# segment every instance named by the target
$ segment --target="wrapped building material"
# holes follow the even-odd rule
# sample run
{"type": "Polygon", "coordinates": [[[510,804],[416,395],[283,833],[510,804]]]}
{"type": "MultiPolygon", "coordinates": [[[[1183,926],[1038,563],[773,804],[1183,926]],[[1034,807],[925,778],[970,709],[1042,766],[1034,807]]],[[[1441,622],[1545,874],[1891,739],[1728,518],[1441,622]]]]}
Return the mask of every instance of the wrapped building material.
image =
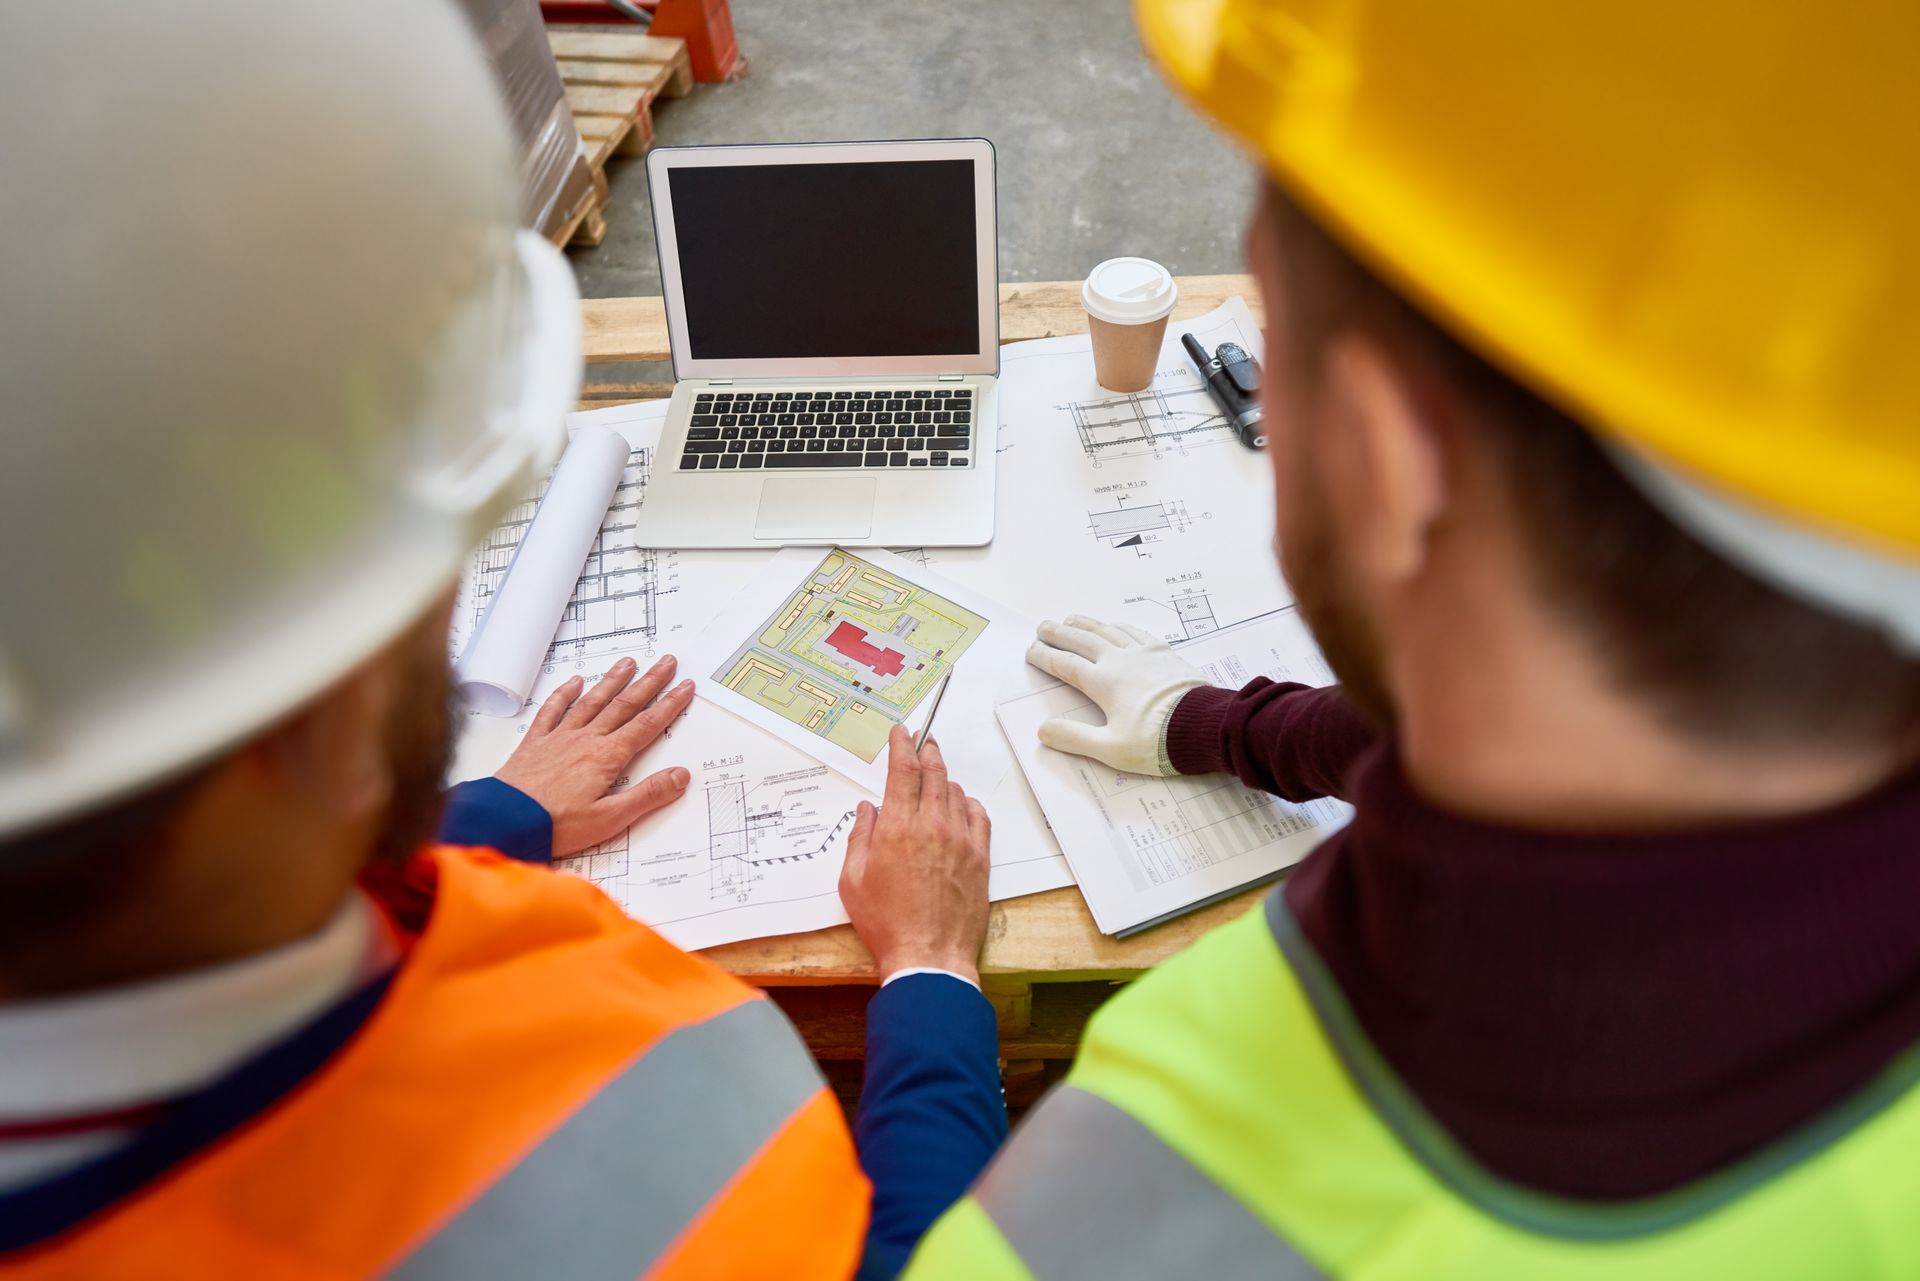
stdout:
{"type": "Polygon", "coordinates": [[[582,160],[579,138],[536,0],[460,0],[489,57],[523,151],[523,218],[528,225],[548,235],[574,213],[591,185],[591,172],[582,160]]]}

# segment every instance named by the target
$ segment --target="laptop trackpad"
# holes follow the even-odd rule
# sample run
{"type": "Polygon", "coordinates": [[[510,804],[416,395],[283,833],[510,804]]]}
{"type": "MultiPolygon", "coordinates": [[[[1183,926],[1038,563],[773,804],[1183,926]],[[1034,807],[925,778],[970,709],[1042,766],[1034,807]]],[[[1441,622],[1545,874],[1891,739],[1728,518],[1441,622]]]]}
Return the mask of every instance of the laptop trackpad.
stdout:
{"type": "Polygon", "coordinates": [[[763,481],[754,531],[755,538],[771,540],[816,540],[865,538],[870,534],[877,477],[840,477],[815,475],[806,477],[769,477],[763,481]]]}

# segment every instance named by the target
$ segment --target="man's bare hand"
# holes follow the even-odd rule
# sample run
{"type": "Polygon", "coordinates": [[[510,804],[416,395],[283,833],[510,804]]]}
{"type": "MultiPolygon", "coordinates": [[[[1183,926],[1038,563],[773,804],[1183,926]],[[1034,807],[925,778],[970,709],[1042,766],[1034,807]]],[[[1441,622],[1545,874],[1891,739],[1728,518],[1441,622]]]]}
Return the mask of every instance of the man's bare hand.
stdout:
{"type": "Polygon", "coordinates": [[[890,739],[888,778],[881,808],[862,801],[848,841],[848,852],[840,879],[840,893],[856,930],[875,957],[883,977],[905,968],[925,967],[945,969],[974,981],[987,922],[990,824],[983,806],[950,781],[936,742],[929,740],[917,755],[907,730],[896,726],[890,739]]]}
{"type": "Polygon", "coordinates": [[[635,820],[680,798],[691,777],[685,768],[675,767],[653,773],[625,791],[610,794],[608,790],[634,757],[658,740],[667,727],[685,711],[694,693],[690,679],[661,694],[676,671],[676,659],[667,655],[636,681],[632,659],[621,659],[590,688],[576,675],[546,698],[518,748],[495,776],[539,802],[551,815],[555,858],[578,853],[627,829],[635,820]]]}

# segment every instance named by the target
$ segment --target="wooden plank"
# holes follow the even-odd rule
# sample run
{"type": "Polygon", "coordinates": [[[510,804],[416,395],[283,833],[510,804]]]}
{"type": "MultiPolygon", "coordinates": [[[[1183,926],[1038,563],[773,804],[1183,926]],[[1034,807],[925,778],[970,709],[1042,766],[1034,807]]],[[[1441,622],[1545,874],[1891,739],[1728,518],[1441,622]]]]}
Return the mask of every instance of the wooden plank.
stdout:
{"type": "Polygon", "coordinates": [[[561,248],[566,247],[578,229],[593,212],[604,206],[608,192],[605,176],[594,169],[583,159],[576,158],[573,171],[569,175],[563,187],[563,194],[579,188],[567,213],[559,218],[546,234],[550,242],[561,248]],[[579,181],[583,175],[587,180],[583,185],[579,181]]]}
{"type": "Polygon", "coordinates": [[[577,409],[591,409],[655,399],[664,399],[672,394],[673,383],[646,382],[630,383],[592,383],[582,387],[577,409]]]}
{"type": "Polygon", "coordinates": [[[607,226],[600,208],[596,207],[588,213],[584,220],[575,231],[569,242],[569,247],[596,247],[602,243],[607,233],[607,226]]]}
{"type": "Polygon", "coordinates": [[[643,106],[637,115],[633,128],[616,144],[615,153],[623,155],[644,155],[653,145],[655,137],[650,108],[643,106]]]}
{"type": "MultiPolygon", "coordinates": [[[[1075,887],[992,904],[981,970],[984,977],[1050,981],[1130,979],[1185,948],[1207,932],[1256,907],[1264,890],[1258,888],[1123,941],[1100,934],[1075,887]]],[[[878,981],[874,962],[849,925],[805,934],[750,940],[709,949],[702,954],[728,970],[761,985],[811,985],[878,981]]]]}
{"type": "Polygon", "coordinates": [[[661,64],[606,62],[562,61],[557,64],[563,81],[568,85],[630,87],[636,89],[655,90],[666,82],[671,69],[661,64]]]}
{"type": "Polygon", "coordinates": [[[995,1009],[997,1032],[1002,1041],[1027,1035],[1031,1029],[1034,1005],[1033,985],[1029,982],[996,976],[983,976],[981,989],[995,1009]]]}
{"type": "Polygon", "coordinates": [[[557,60],[670,63],[686,56],[685,40],[627,32],[607,32],[549,27],[547,33],[550,47],[557,60]]]}
{"type": "Polygon", "coordinates": [[[686,57],[672,65],[671,73],[659,90],[660,95],[672,99],[681,99],[690,95],[695,82],[690,57],[686,57]]]}
{"type": "MultiPolygon", "coordinates": [[[[1014,282],[1001,285],[1001,342],[1088,332],[1088,326],[1080,295],[1081,281],[1057,282],[1014,282]]],[[[1235,294],[1245,297],[1257,324],[1265,324],[1256,284],[1250,275],[1228,275],[1178,277],[1179,298],[1171,319],[1175,322],[1208,312],[1235,294]]]]}
{"type": "Polygon", "coordinates": [[[665,77],[657,86],[660,93],[671,98],[682,98],[691,93],[694,83],[690,57],[683,39],[625,33],[570,31],[548,28],[549,43],[556,59],[569,63],[599,62],[661,65],[667,68],[665,77]]]}
{"type": "Polygon", "coordinates": [[[1077,1054],[1088,1021],[1103,1004],[1123,989],[1124,984],[1109,982],[1039,982],[1032,986],[1034,997],[1031,1021],[1027,1030],[1020,1033],[1001,1033],[1000,1052],[1005,1059],[1070,1060],[1077,1054]]]}
{"type": "Polygon", "coordinates": [[[864,1058],[866,1021],[865,1008],[875,992],[871,986],[856,987],[834,986],[813,988],[779,988],[769,990],[768,995],[783,1011],[799,1032],[814,1057],[822,1062],[860,1060],[864,1058]]]}
{"type": "Polygon", "coordinates": [[[663,303],[658,296],[582,300],[583,357],[588,363],[665,361],[670,358],[663,303]]]}
{"type": "Polygon", "coordinates": [[[573,85],[564,85],[565,94],[572,112],[577,115],[637,116],[651,98],[650,92],[628,88],[616,88],[573,85]]]}
{"type": "Polygon", "coordinates": [[[585,246],[589,247],[598,245],[604,237],[606,230],[603,213],[609,194],[609,187],[604,173],[598,170],[591,170],[591,184],[581,196],[575,212],[549,235],[549,239],[559,247],[585,246]]]}
{"type": "MultiPolygon", "coordinates": [[[[664,361],[670,357],[663,305],[658,296],[583,300],[584,354],[588,363],[664,361]]],[[[1069,282],[1011,283],[1001,285],[1001,342],[1087,332],[1086,317],[1080,301],[1078,280],[1069,282]]],[[[1176,322],[1208,311],[1236,293],[1245,297],[1257,322],[1265,323],[1253,278],[1243,275],[1180,277],[1180,299],[1173,314],[1176,322]]]]}
{"type": "MultiPolygon", "coordinates": [[[[864,1058],[867,1007],[876,990],[872,984],[805,987],[778,986],[767,989],[770,997],[780,1006],[801,1033],[814,1057],[826,1062],[864,1058]]],[[[1058,1001],[1051,1007],[1050,1021],[1037,1037],[1027,1025],[1028,998],[995,992],[988,983],[987,996],[994,1007],[999,1038],[1004,1043],[1050,1047],[1050,1054],[1025,1054],[1021,1057],[1071,1057],[1078,1036],[1070,1032],[1068,1020],[1056,1010],[1067,1008],[1058,1001]]],[[[1083,1001],[1073,1008],[1089,1009],[1098,1007],[1083,1001]]]]}
{"type": "Polygon", "coordinates": [[[589,163],[595,170],[604,170],[607,161],[635,129],[637,122],[632,115],[620,117],[588,114],[575,116],[575,122],[587,147],[589,163]]]}

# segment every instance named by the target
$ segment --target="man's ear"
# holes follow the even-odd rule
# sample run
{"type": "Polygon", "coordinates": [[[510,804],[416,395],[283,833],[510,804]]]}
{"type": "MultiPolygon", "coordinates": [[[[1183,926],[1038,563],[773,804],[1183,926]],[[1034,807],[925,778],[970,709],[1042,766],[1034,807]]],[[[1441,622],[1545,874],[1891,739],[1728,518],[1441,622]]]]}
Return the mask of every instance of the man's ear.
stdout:
{"type": "Polygon", "coordinates": [[[397,675],[391,654],[385,652],[357,668],[256,742],[256,763],[282,795],[296,799],[330,821],[351,822],[381,812],[390,801],[394,784],[388,742],[397,675]]]}
{"type": "Polygon", "coordinates": [[[1323,419],[1331,428],[1316,444],[1330,454],[1325,471],[1348,565],[1386,587],[1408,582],[1422,573],[1430,554],[1430,532],[1447,505],[1447,488],[1442,446],[1437,430],[1405,372],[1376,340],[1364,334],[1346,334],[1332,340],[1324,356],[1323,419]]]}

